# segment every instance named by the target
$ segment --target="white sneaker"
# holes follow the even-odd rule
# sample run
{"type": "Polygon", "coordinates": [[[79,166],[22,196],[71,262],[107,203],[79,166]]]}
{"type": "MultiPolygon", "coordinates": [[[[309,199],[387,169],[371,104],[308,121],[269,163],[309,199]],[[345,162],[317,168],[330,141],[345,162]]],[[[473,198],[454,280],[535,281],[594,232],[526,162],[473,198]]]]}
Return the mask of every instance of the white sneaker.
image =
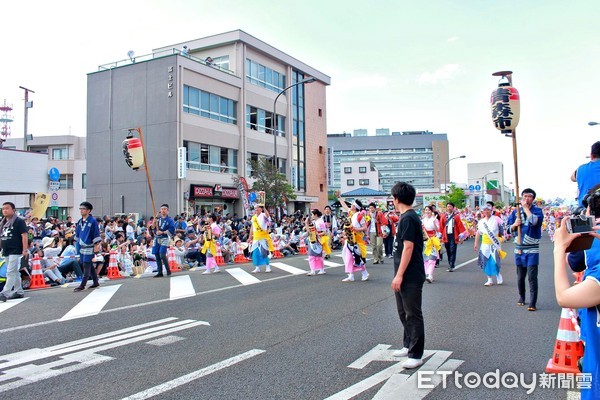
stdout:
{"type": "Polygon", "coordinates": [[[368,281],[370,276],[371,275],[367,272],[368,273],[363,272],[361,281],[368,281]]]}
{"type": "Polygon", "coordinates": [[[217,267],[216,267],[213,272],[215,273],[219,273],[222,271],[217,267]]]}
{"type": "Polygon", "coordinates": [[[271,273],[272,271],[270,267],[267,267],[265,271],[265,273],[271,273]]]}
{"type": "Polygon", "coordinates": [[[253,271],[250,272],[254,274],[255,274],[260,272],[260,268],[256,267],[253,271]]]}
{"type": "Polygon", "coordinates": [[[395,357],[406,357],[408,354],[408,348],[404,347],[402,349],[394,351],[392,354],[395,357]]]}
{"type": "Polygon", "coordinates": [[[484,282],[484,286],[492,286],[493,284],[494,283],[490,280],[488,280],[485,284],[484,282]]]}
{"type": "Polygon", "coordinates": [[[311,271],[305,275],[309,276],[314,276],[317,274],[313,271],[311,271]]]}
{"type": "Polygon", "coordinates": [[[210,269],[206,269],[205,272],[201,273],[204,274],[211,274],[211,270],[210,269]]]}
{"type": "Polygon", "coordinates": [[[322,269],[316,274],[318,275],[322,275],[326,274],[325,270],[323,269],[322,269]]]}
{"type": "Polygon", "coordinates": [[[402,367],[406,369],[411,369],[416,368],[422,365],[424,360],[420,359],[408,358],[406,361],[401,364],[402,367]]]}
{"type": "Polygon", "coordinates": [[[432,283],[433,282],[433,278],[431,274],[427,274],[429,275],[426,275],[426,280],[428,283],[432,283]]]}
{"type": "Polygon", "coordinates": [[[503,278],[501,274],[498,274],[496,278],[497,278],[497,283],[498,285],[502,285],[503,283],[503,278]]]}
{"type": "Polygon", "coordinates": [[[342,280],[342,282],[354,282],[354,276],[350,276],[342,280]]]}

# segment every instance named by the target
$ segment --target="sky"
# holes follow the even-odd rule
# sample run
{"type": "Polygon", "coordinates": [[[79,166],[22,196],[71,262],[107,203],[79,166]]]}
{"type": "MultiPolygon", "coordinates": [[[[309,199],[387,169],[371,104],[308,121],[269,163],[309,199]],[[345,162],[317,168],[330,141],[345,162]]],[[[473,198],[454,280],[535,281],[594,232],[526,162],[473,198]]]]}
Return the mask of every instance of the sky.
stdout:
{"type": "Polygon", "coordinates": [[[392,131],[425,130],[449,135],[450,158],[465,154],[467,158],[451,161],[450,181],[467,183],[467,163],[503,162],[506,183],[514,181],[512,140],[503,136],[492,124],[489,99],[499,80],[490,74],[503,70],[513,70],[513,84],[521,94],[521,116],[517,131],[519,188],[533,187],[541,198],[575,198],[577,185],[568,179],[578,165],[588,162],[591,144],[600,139],[600,126],[588,126],[589,121],[600,121],[598,93],[600,86],[600,2],[593,0],[506,0],[501,2],[488,0],[381,0],[374,2],[347,0],[314,1],[232,0],[129,0],[96,2],[27,0],[3,3],[3,56],[0,60],[0,101],[13,106],[12,137],[23,137],[24,92],[19,85],[32,89],[33,108],[29,110],[28,133],[38,136],[67,134],[86,136],[86,75],[99,70],[97,66],[125,59],[130,49],[137,55],[149,54],[154,49],[236,29],[240,29],[332,77],[327,91],[327,133],[349,132],[364,127],[374,136],[376,128],[388,128],[392,131]]]}

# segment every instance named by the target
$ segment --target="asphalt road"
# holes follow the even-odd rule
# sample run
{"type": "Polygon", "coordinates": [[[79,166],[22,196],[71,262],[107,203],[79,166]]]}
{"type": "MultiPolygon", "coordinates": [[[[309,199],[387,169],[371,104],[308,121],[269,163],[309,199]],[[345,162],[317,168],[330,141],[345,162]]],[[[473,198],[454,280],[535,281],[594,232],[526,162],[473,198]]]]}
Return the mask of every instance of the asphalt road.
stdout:
{"type": "MultiPolygon", "coordinates": [[[[536,386],[531,394],[522,386],[511,388],[466,387],[463,381],[453,381],[458,374],[522,373],[528,385],[543,370],[552,354],[561,310],[555,303],[552,279],[551,244],[546,237],[541,247],[538,312],[530,312],[517,305],[516,276],[511,257],[512,245],[504,245],[509,254],[503,266],[504,285],[484,288],[485,277],[474,261],[473,240],[459,246],[456,272],[446,272],[446,261],[435,272],[435,283],[424,286],[424,312],[428,363],[416,371],[402,371],[390,352],[401,347],[402,330],[390,285],[394,269],[388,258],[383,265],[368,264],[371,278],[368,282],[341,283],[344,275],[341,258],[333,256],[326,275],[311,277],[277,268],[271,274],[243,275],[258,278],[257,284],[242,284],[234,275],[238,268],[248,273],[252,268],[249,264],[229,266],[220,274],[204,275],[197,271],[176,273],[172,279],[130,278],[104,282],[99,290],[74,293],[70,287],[27,292],[26,301],[0,304],[0,399],[109,399],[140,398],[181,399],[393,399],[416,398],[441,399],[566,399],[567,391],[556,386],[551,390],[536,386]],[[443,376],[435,372],[440,365],[452,372],[445,389],[440,381],[432,388],[417,388],[418,377],[443,376]]],[[[302,255],[276,261],[308,272],[308,263],[302,255]]]]}

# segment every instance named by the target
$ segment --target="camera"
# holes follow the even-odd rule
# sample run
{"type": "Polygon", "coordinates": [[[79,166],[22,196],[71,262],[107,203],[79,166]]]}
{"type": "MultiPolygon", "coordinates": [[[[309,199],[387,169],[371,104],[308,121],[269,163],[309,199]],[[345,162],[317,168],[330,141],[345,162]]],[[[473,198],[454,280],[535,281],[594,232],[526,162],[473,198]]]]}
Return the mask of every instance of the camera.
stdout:
{"type": "Polygon", "coordinates": [[[590,207],[590,214],[597,217],[600,217],[600,191],[596,190],[596,191],[585,196],[582,202],[585,207],[590,207]]]}
{"type": "Polygon", "coordinates": [[[593,231],[593,227],[595,223],[595,220],[594,216],[586,216],[582,214],[572,216],[566,220],[566,228],[569,233],[585,233],[593,231]]]}

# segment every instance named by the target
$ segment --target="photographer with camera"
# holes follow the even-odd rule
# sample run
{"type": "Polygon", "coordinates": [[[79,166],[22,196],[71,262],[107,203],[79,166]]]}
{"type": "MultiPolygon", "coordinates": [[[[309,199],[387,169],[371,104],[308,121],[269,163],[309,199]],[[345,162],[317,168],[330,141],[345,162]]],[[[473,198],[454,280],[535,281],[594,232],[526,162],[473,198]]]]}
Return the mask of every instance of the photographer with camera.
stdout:
{"type": "MultiPolygon", "coordinates": [[[[581,238],[592,237],[594,244],[599,244],[600,235],[594,219],[590,230],[582,233],[583,229],[574,227],[573,221],[582,220],[578,215],[566,220],[557,230],[554,239],[554,279],[556,299],[560,307],[580,308],[579,312],[581,333],[581,340],[585,342],[585,346],[582,367],[582,373],[591,374],[591,386],[587,388],[581,387],[581,400],[600,399],[600,364],[598,360],[600,348],[600,269],[597,262],[588,256],[595,255],[597,260],[599,251],[594,246],[586,252],[585,262],[587,263],[583,281],[571,287],[566,269],[567,261],[566,254],[573,243],[581,238]]],[[[586,216],[600,217],[600,185],[596,185],[582,201],[586,204],[586,216]]],[[[570,253],[569,262],[572,269],[576,269],[571,260],[570,253]]]]}
{"type": "Polygon", "coordinates": [[[525,284],[525,279],[528,274],[529,276],[530,301],[528,311],[536,311],[538,284],[539,244],[541,238],[543,217],[543,213],[541,209],[533,204],[537,195],[533,189],[527,188],[521,192],[520,207],[514,210],[509,217],[507,222],[513,232],[517,232],[520,226],[521,231],[520,235],[515,235],[515,262],[517,271],[517,275],[519,298],[517,305],[524,306],[526,293],[525,284]]]}
{"type": "Polygon", "coordinates": [[[578,167],[572,174],[571,179],[573,182],[577,182],[578,188],[578,203],[582,205],[583,198],[587,195],[589,190],[600,182],[600,162],[597,161],[600,160],[600,141],[596,141],[591,147],[590,156],[590,160],[589,162],[578,167]]]}

